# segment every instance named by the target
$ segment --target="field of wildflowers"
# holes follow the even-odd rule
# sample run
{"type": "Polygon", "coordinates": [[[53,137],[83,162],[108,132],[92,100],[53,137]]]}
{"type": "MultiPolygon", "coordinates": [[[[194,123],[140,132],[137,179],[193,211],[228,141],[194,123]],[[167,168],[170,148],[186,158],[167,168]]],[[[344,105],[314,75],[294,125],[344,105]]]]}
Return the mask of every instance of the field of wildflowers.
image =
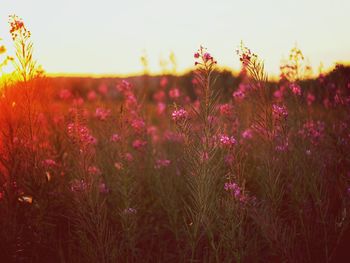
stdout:
{"type": "Polygon", "coordinates": [[[289,60],[282,66],[280,80],[273,82],[268,80],[262,60],[242,44],[237,53],[242,63],[242,68],[238,76],[218,69],[216,58],[201,46],[194,54],[194,70],[183,76],[164,75],[156,77],[144,76],[124,79],[49,78],[37,67],[32,57],[33,47],[29,31],[18,17],[10,16],[11,33],[16,50],[16,58],[6,57],[6,48],[0,45],[0,67],[7,63],[14,63],[16,70],[13,74],[2,77],[0,95],[0,246],[1,262],[298,262],[346,262],[342,256],[350,256],[346,247],[350,239],[350,68],[339,65],[331,72],[310,79],[300,49],[292,49],[289,60]]]}

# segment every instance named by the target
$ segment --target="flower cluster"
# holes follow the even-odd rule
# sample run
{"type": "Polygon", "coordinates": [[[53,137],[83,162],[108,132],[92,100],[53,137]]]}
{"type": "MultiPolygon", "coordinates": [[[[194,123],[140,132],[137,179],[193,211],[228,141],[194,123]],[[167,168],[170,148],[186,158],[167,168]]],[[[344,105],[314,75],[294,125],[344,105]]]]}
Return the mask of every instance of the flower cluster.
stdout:
{"type": "Polygon", "coordinates": [[[233,109],[232,105],[231,105],[227,103],[225,104],[223,104],[219,106],[220,114],[224,116],[228,116],[232,115],[232,111],[233,109]]]}
{"type": "Polygon", "coordinates": [[[236,139],[232,136],[230,137],[226,135],[220,135],[219,138],[220,143],[223,147],[227,147],[229,148],[233,147],[237,143],[236,139]]]}
{"type": "Polygon", "coordinates": [[[288,112],[286,106],[283,105],[281,106],[274,104],[272,106],[272,112],[273,116],[276,120],[280,120],[285,119],[288,117],[288,112]]]}
{"type": "Polygon", "coordinates": [[[246,93],[250,90],[250,86],[248,84],[240,83],[237,90],[234,91],[232,95],[235,100],[237,101],[241,101],[246,97],[246,93]]]}
{"type": "Polygon", "coordinates": [[[195,65],[201,65],[205,67],[211,67],[218,63],[217,62],[210,53],[207,52],[207,49],[202,46],[200,46],[200,47],[196,53],[194,55],[195,60],[196,58],[195,65]]]}
{"type": "Polygon", "coordinates": [[[308,106],[311,106],[312,104],[315,100],[315,96],[310,92],[308,92],[307,97],[307,102],[308,106]]]}
{"type": "Polygon", "coordinates": [[[253,133],[252,129],[249,128],[245,130],[242,132],[242,138],[247,139],[252,139],[253,137],[253,133]]]}
{"type": "Polygon", "coordinates": [[[187,119],[188,117],[188,112],[186,110],[182,109],[177,109],[179,110],[174,110],[172,114],[172,119],[176,122],[183,121],[187,119]]]}
{"type": "Polygon", "coordinates": [[[240,48],[236,50],[237,55],[238,55],[243,66],[244,67],[248,66],[251,63],[252,59],[256,58],[257,56],[253,53],[252,53],[250,49],[243,45],[243,43],[241,43],[240,48]]]}
{"type": "Polygon", "coordinates": [[[156,160],[155,169],[160,169],[164,167],[168,167],[170,165],[171,161],[167,159],[158,159],[156,160]]]}
{"type": "Polygon", "coordinates": [[[139,139],[137,139],[133,141],[132,145],[134,149],[139,150],[146,146],[147,144],[147,142],[139,139]]]}
{"type": "Polygon", "coordinates": [[[132,85],[128,82],[124,80],[122,82],[118,84],[116,88],[118,92],[120,92],[123,96],[125,100],[125,105],[127,110],[129,110],[131,114],[137,115],[137,111],[139,108],[138,102],[136,97],[134,93],[132,85]]]}
{"type": "Polygon", "coordinates": [[[121,139],[120,135],[116,134],[113,134],[110,139],[111,142],[119,142],[121,139]]]}
{"type": "Polygon", "coordinates": [[[111,110],[107,110],[102,108],[96,108],[95,114],[96,118],[102,121],[106,120],[110,115],[111,114],[111,110]]]}
{"type": "Polygon", "coordinates": [[[312,144],[317,145],[320,141],[323,136],[325,130],[325,126],[324,122],[318,121],[317,122],[315,121],[309,120],[311,121],[307,121],[303,126],[301,130],[299,130],[299,135],[304,138],[309,138],[312,144]]]}
{"type": "Polygon", "coordinates": [[[23,20],[18,17],[19,16],[14,15],[10,15],[9,17],[10,31],[13,41],[14,40],[18,37],[29,38],[31,34],[29,30],[25,27],[23,20]]]}
{"type": "Polygon", "coordinates": [[[77,123],[69,123],[67,126],[68,135],[73,141],[77,143],[83,148],[90,145],[94,145],[97,143],[97,139],[91,135],[90,131],[87,127],[77,123]]]}
{"type": "Polygon", "coordinates": [[[144,131],[145,129],[145,125],[146,127],[144,120],[140,118],[136,119],[135,119],[131,121],[131,126],[134,130],[136,133],[140,133],[144,131]]]}
{"type": "Polygon", "coordinates": [[[237,200],[242,201],[240,202],[245,202],[247,199],[242,190],[236,183],[232,182],[226,182],[224,186],[225,191],[230,192],[231,192],[232,196],[237,200]]]}
{"type": "Polygon", "coordinates": [[[291,90],[293,94],[300,96],[301,94],[301,87],[297,84],[293,82],[291,83],[290,83],[289,87],[291,90]]]}

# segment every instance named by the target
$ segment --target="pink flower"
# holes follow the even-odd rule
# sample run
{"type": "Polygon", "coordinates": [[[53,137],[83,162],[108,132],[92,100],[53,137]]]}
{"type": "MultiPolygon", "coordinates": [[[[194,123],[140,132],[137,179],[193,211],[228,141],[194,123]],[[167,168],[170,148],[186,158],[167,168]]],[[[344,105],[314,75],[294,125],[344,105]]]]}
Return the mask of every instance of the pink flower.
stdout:
{"type": "Polygon", "coordinates": [[[253,137],[253,133],[251,129],[249,128],[247,129],[246,130],[242,132],[242,137],[245,139],[251,139],[253,137]]]}
{"type": "Polygon", "coordinates": [[[157,105],[157,114],[160,115],[164,113],[166,109],[166,104],[161,102],[160,101],[157,105]]]}
{"type": "Polygon", "coordinates": [[[206,62],[210,60],[213,60],[213,57],[209,54],[211,53],[206,52],[205,54],[204,52],[203,58],[204,62],[206,62]]]}
{"type": "Polygon", "coordinates": [[[309,138],[312,144],[317,145],[320,141],[321,139],[324,135],[325,125],[323,122],[319,121],[316,122],[311,120],[309,121],[307,121],[303,126],[303,127],[298,133],[301,137],[305,138],[309,138]]]}
{"type": "Polygon", "coordinates": [[[238,91],[233,92],[233,98],[239,101],[243,99],[244,99],[245,95],[246,94],[242,91],[240,90],[236,90],[238,91]]]}
{"type": "Polygon", "coordinates": [[[157,161],[156,159],[155,169],[159,169],[164,167],[168,167],[170,165],[171,161],[166,159],[158,159],[157,161]]]}
{"type": "Polygon", "coordinates": [[[140,119],[134,119],[136,120],[132,120],[131,125],[134,130],[139,133],[143,131],[145,127],[145,123],[144,120],[140,119]]]}
{"type": "Polygon", "coordinates": [[[231,154],[229,154],[225,156],[224,159],[226,165],[232,165],[235,159],[233,155],[231,154]]]}
{"type": "Polygon", "coordinates": [[[102,121],[106,120],[109,116],[111,112],[112,111],[101,108],[96,108],[95,114],[96,118],[97,118],[102,121]]]}
{"type": "Polygon", "coordinates": [[[134,158],[132,154],[130,153],[126,153],[125,156],[125,160],[129,161],[130,162],[134,160],[134,158]]]}
{"type": "Polygon", "coordinates": [[[273,104],[272,107],[272,113],[275,119],[277,120],[286,119],[288,115],[288,112],[286,106],[282,105],[283,106],[279,106],[275,104],[273,104]]]}
{"type": "Polygon", "coordinates": [[[10,31],[13,41],[14,40],[20,36],[21,36],[24,38],[29,38],[31,34],[30,32],[25,26],[22,20],[18,16],[14,15],[10,15],[9,17],[10,31]]]}
{"type": "Polygon", "coordinates": [[[133,141],[132,145],[134,149],[139,150],[148,144],[146,143],[148,142],[138,139],[137,139],[133,141]]]}
{"type": "Polygon", "coordinates": [[[221,145],[225,147],[229,147],[229,148],[233,146],[237,143],[236,139],[232,136],[230,137],[226,135],[220,135],[219,138],[221,145]]]}
{"type": "Polygon", "coordinates": [[[98,88],[98,92],[99,90],[100,94],[105,95],[108,93],[108,86],[106,84],[101,84],[98,88]]]}
{"type": "Polygon", "coordinates": [[[154,100],[158,102],[164,101],[166,96],[166,93],[162,90],[161,90],[157,92],[153,95],[154,100]]]}
{"type": "Polygon", "coordinates": [[[173,99],[176,99],[180,97],[180,90],[178,88],[174,88],[170,90],[169,93],[169,97],[173,99]]]}
{"type": "Polygon", "coordinates": [[[87,146],[96,144],[97,142],[96,138],[94,138],[91,134],[89,129],[85,126],[75,123],[71,123],[67,125],[67,129],[69,137],[73,140],[78,142],[82,147],[87,147],[87,146]]]}
{"type": "Polygon", "coordinates": [[[246,202],[247,201],[247,197],[246,197],[241,189],[236,183],[232,182],[227,182],[229,183],[225,183],[224,187],[225,191],[230,192],[233,196],[234,198],[242,202],[246,202]]]}
{"type": "Polygon", "coordinates": [[[162,77],[160,81],[160,84],[161,88],[165,88],[166,87],[168,83],[168,79],[166,77],[162,77]]]}
{"type": "Polygon", "coordinates": [[[236,52],[237,54],[240,58],[241,64],[242,62],[243,67],[246,67],[250,62],[253,57],[256,57],[256,55],[252,53],[250,49],[249,49],[241,43],[240,49],[237,49],[236,52]]]}
{"type": "Polygon", "coordinates": [[[87,96],[88,100],[90,101],[94,101],[95,100],[97,96],[95,91],[89,91],[88,95],[87,96]]]}
{"type": "Polygon", "coordinates": [[[129,92],[133,89],[132,88],[131,84],[127,81],[126,80],[122,80],[122,82],[117,85],[116,88],[118,91],[124,94],[127,92],[129,92]]]}
{"type": "Polygon", "coordinates": [[[279,100],[283,98],[283,92],[279,89],[274,92],[274,97],[279,100]]]}
{"type": "Polygon", "coordinates": [[[112,141],[110,142],[119,142],[121,138],[118,134],[114,134],[112,135],[110,140],[112,141]]]}
{"type": "Polygon", "coordinates": [[[291,83],[289,86],[290,89],[292,90],[293,94],[300,96],[301,94],[301,88],[298,84],[294,83],[291,83]]]}
{"type": "Polygon", "coordinates": [[[194,54],[194,58],[198,60],[198,61],[195,62],[195,65],[200,65],[204,66],[204,65],[208,66],[212,66],[217,63],[211,55],[212,54],[208,53],[204,47],[200,46],[200,47],[196,53],[194,54]]]}
{"type": "Polygon", "coordinates": [[[307,104],[310,106],[315,100],[315,96],[311,93],[309,92],[307,95],[307,104]]]}
{"type": "Polygon", "coordinates": [[[71,94],[70,90],[66,89],[64,89],[60,91],[59,95],[60,99],[65,100],[67,100],[72,97],[72,92],[71,94]]]}
{"type": "Polygon", "coordinates": [[[175,122],[182,121],[186,120],[188,118],[188,114],[186,110],[182,109],[177,110],[173,111],[172,116],[172,118],[175,122]]]}
{"type": "Polygon", "coordinates": [[[75,106],[80,106],[84,104],[84,99],[80,97],[75,99],[74,99],[72,104],[75,106]]]}
{"type": "Polygon", "coordinates": [[[220,106],[220,111],[221,115],[223,115],[230,116],[232,113],[232,105],[228,104],[223,104],[221,105],[220,106]]]}

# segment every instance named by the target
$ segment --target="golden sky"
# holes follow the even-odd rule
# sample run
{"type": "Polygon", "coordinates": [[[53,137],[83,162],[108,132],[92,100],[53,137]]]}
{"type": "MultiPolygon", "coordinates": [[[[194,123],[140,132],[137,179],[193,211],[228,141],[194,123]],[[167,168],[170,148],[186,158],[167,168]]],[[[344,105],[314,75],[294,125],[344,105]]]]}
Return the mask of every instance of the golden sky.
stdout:
{"type": "Polygon", "coordinates": [[[194,61],[193,54],[201,44],[207,47],[220,65],[238,69],[240,64],[234,50],[239,46],[241,40],[264,60],[267,71],[271,74],[278,74],[280,62],[296,42],[317,73],[318,66],[322,61],[326,68],[331,66],[337,61],[350,61],[350,36],[349,32],[350,18],[350,0],[296,0],[292,1],[278,0],[178,0],[174,1],[160,0],[49,0],[0,0],[0,36],[11,52],[11,44],[7,21],[9,14],[16,14],[24,20],[27,27],[31,30],[35,51],[35,57],[47,73],[68,73],[123,74],[139,72],[142,68],[139,57],[146,51],[151,72],[155,73],[160,71],[159,59],[168,59],[171,50],[175,53],[179,71],[192,67],[194,61]]]}

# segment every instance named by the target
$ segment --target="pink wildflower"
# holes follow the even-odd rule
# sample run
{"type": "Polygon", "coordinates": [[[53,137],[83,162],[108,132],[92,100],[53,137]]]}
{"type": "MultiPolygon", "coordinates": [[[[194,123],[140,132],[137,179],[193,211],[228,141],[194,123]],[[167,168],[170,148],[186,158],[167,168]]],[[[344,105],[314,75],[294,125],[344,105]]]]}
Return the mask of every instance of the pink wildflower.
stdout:
{"type": "Polygon", "coordinates": [[[95,91],[92,90],[91,92],[90,90],[87,96],[87,99],[90,101],[94,101],[95,100],[97,96],[95,91]]]}
{"type": "Polygon", "coordinates": [[[225,147],[229,147],[229,148],[235,145],[236,145],[237,141],[236,140],[233,136],[230,137],[226,135],[220,135],[219,138],[221,145],[225,147]]]}
{"type": "Polygon", "coordinates": [[[293,84],[292,82],[289,86],[289,88],[292,90],[293,94],[300,96],[301,94],[301,87],[297,84],[293,82],[293,84]]]}
{"type": "Polygon", "coordinates": [[[108,86],[105,84],[101,84],[98,88],[99,93],[103,95],[106,95],[108,92],[108,86]]]}
{"type": "Polygon", "coordinates": [[[228,104],[224,104],[220,105],[220,111],[221,115],[223,115],[230,116],[232,113],[232,105],[231,105],[227,103],[228,104]]]}
{"type": "Polygon", "coordinates": [[[158,159],[157,161],[156,159],[155,169],[159,169],[164,167],[168,167],[170,165],[171,161],[167,159],[158,159]]]}
{"type": "Polygon", "coordinates": [[[242,132],[242,137],[245,139],[251,139],[253,137],[253,133],[251,129],[249,128],[247,129],[246,130],[242,132]]]}
{"type": "Polygon", "coordinates": [[[180,97],[180,90],[178,88],[174,88],[170,90],[169,93],[169,97],[173,99],[176,99],[180,97]]]}
{"type": "Polygon", "coordinates": [[[307,95],[307,104],[310,106],[315,100],[315,96],[311,93],[309,92],[307,95]]]}
{"type": "Polygon", "coordinates": [[[84,146],[93,145],[97,143],[97,141],[90,133],[89,129],[85,126],[79,124],[73,123],[71,123],[67,125],[68,135],[74,140],[75,140],[84,147],[84,146]]]}
{"type": "Polygon", "coordinates": [[[132,120],[131,125],[134,130],[139,133],[143,131],[145,128],[145,124],[144,120],[140,119],[134,119],[136,120],[132,120]]]}
{"type": "Polygon", "coordinates": [[[102,121],[106,120],[110,115],[111,111],[112,110],[108,110],[101,108],[96,108],[95,114],[96,118],[97,118],[102,121]]]}
{"type": "Polygon", "coordinates": [[[130,162],[134,160],[134,158],[132,154],[128,152],[128,153],[125,154],[125,160],[129,161],[130,162]]]}
{"type": "Polygon", "coordinates": [[[60,99],[65,100],[67,100],[72,97],[72,95],[71,91],[67,89],[64,89],[60,91],[59,95],[60,99]]]}
{"type": "Polygon", "coordinates": [[[166,77],[162,77],[160,81],[160,84],[161,88],[165,88],[166,87],[168,83],[168,79],[166,77]]]}
{"type": "Polygon", "coordinates": [[[157,105],[157,114],[160,115],[164,113],[166,109],[166,104],[162,102],[159,102],[157,105]]]}
{"type": "Polygon", "coordinates": [[[143,148],[143,147],[147,145],[147,142],[139,139],[137,139],[133,141],[132,145],[134,149],[139,150],[143,148]]]}
{"type": "Polygon", "coordinates": [[[272,107],[272,111],[273,115],[276,120],[286,119],[288,116],[288,112],[286,106],[282,105],[283,106],[279,106],[275,104],[273,104],[272,107]]]}
{"type": "Polygon", "coordinates": [[[119,142],[121,138],[120,135],[116,134],[113,134],[111,137],[110,141],[113,142],[119,142]]]}
{"type": "Polygon", "coordinates": [[[186,120],[188,118],[188,114],[186,110],[182,109],[177,110],[173,111],[172,116],[172,118],[175,122],[182,121],[186,120]]]}
{"type": "Polygon", "coordinates": [[[226,191],[231,192],[234,198],[242,202],[245,202],[247,198],[246,197],[241,189],[236,183],[232,182],[227,182],[229,183],[225,183],[224,188],[226,191]]]}

